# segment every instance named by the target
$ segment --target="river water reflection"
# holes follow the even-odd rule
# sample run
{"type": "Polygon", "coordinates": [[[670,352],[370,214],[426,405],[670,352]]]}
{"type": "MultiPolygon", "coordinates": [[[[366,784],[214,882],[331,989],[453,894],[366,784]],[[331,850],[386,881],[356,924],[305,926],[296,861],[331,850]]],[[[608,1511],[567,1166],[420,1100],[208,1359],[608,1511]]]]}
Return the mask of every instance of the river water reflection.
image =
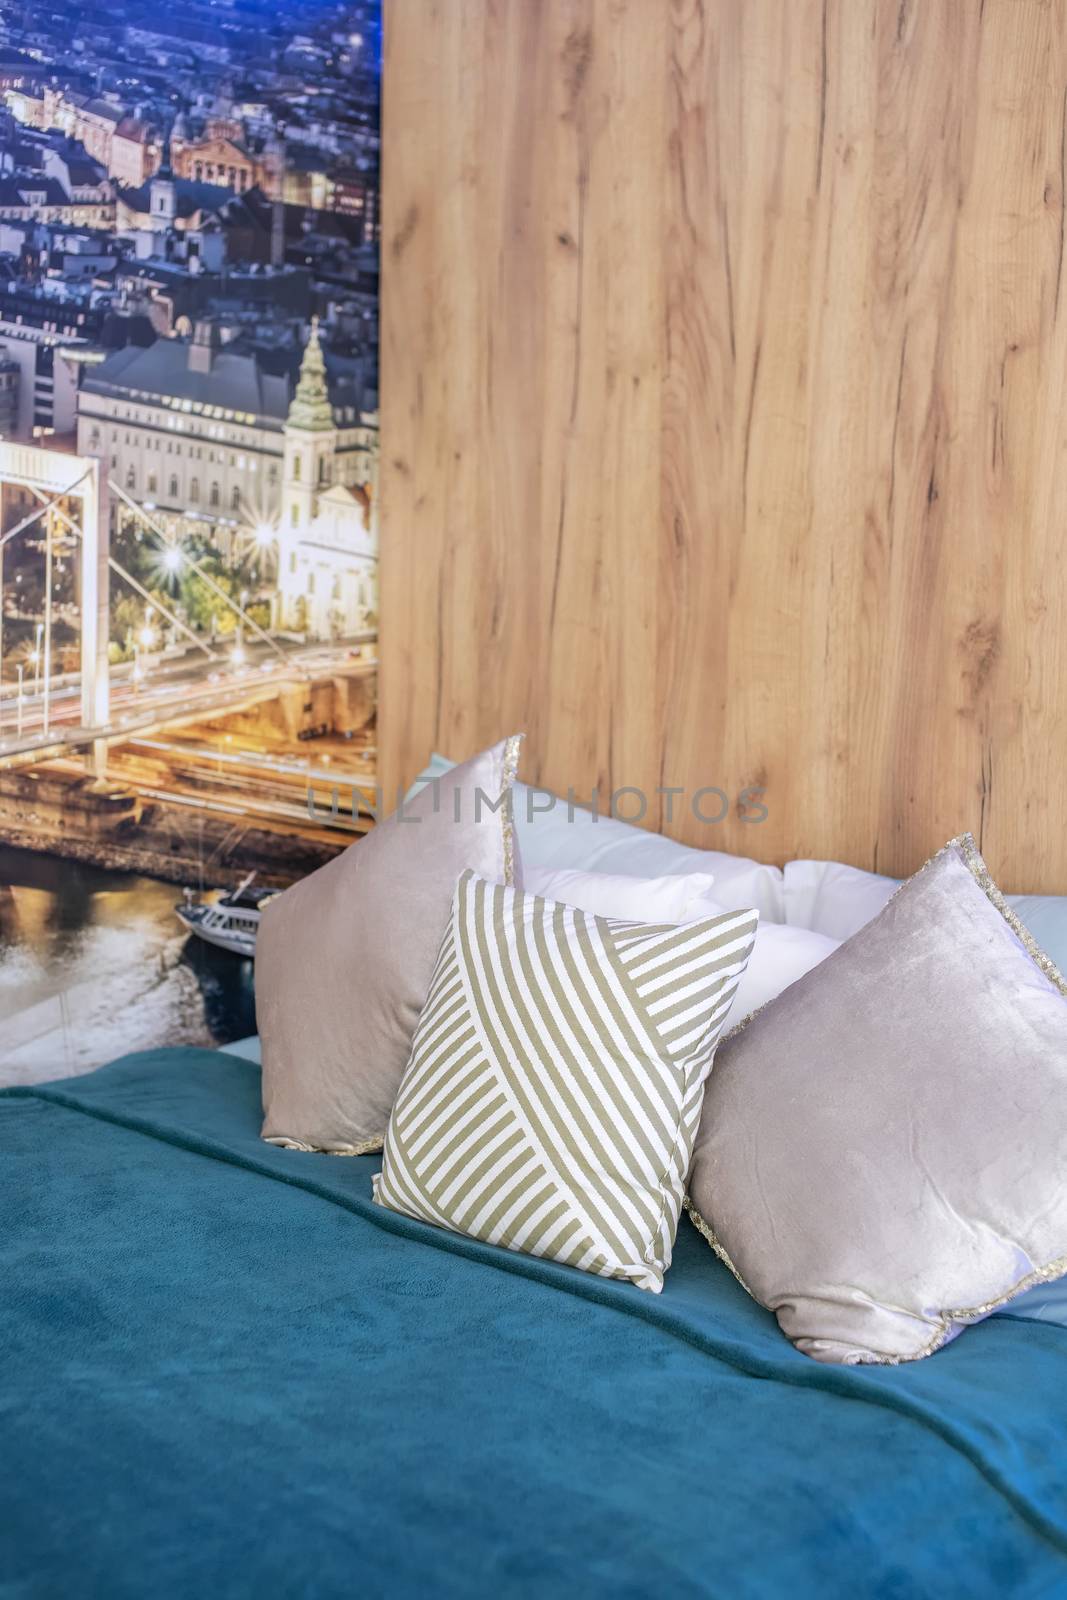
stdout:
{"type": "Polygon", "coordinates": [[[182,891],[176,886],[0,845],[0,1085],[42,1080],[86,1071],[126,1051],[176,1044],[217,1045],[254,1032],[253,964],[186,936],[173,914],[182,891]]]}

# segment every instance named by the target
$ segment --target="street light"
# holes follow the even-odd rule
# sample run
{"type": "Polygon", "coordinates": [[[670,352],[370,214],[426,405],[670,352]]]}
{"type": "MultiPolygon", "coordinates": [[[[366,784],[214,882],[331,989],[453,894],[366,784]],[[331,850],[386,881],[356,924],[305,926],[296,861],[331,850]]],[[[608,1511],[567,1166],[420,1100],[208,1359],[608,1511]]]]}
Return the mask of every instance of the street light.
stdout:
{"type": "Polygon", "coordinates": [[[144,624],[138,635],[140,644],[149,652],[155,645],[157,641],[157,636],[152,624],[152,620],[155,613],[155,608],[150,602],[145,609],[145,619],[144,624]]]}
{"type": "Polygon", "coordinates": [[[279,613],[277,586],[279,579],[279,557],[278,542],[279,532],[277,522],[263,518],[252,527],[253,546],[260,553],[261,559],[253,574],[257,581],[270,582],[273,572],[274,591],[271,597],[271,610],[270,627],[277,626],[279,613]]]}

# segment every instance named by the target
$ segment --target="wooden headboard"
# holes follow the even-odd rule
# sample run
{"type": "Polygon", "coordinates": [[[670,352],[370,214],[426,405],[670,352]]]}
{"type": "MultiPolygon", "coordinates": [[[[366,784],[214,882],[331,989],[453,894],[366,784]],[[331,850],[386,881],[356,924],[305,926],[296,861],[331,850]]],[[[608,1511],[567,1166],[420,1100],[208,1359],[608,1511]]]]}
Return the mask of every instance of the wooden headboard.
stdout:
{"type": "Polygon", "coordinates": [[[816,855],[903,875],[952,835],[971,828],[1005,887],[1067,892],[1067,288],[1064,199],[1067,176],[1067,7],[1031,0],[385,0],[380,752],[386,786],[411,778],[433,746],[458,758],[518,727],[528,731],[522,775],[559,790],[638,788],[649,797],[644,821],[693,843],[773,860],[816,855]],[[698,821],[689,797],[712,785],[730,797],[722,823],[698,821]],[[768,813],[758,824],[737,797],[754,784],[768,813]]]}

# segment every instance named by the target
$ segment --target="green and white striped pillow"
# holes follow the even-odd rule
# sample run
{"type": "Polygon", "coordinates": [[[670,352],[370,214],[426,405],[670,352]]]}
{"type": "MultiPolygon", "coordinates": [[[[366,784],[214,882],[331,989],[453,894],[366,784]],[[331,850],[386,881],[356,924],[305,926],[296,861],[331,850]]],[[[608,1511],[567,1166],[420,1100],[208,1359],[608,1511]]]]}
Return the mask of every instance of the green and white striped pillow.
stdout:
{"type": "Polygon", "coordinates": [[[512,1250],[550,1258],[658,1293],[670,1260],[708,1072],[722,1025],[751,952],[758,919],[756,911],[730,912],[679,926],[607,919],[484,880],[467,870],[458,881],[450,919],[385,1139],[382,1171],[375,1179],[375,1199],[383,1206],[512,1250]]]}

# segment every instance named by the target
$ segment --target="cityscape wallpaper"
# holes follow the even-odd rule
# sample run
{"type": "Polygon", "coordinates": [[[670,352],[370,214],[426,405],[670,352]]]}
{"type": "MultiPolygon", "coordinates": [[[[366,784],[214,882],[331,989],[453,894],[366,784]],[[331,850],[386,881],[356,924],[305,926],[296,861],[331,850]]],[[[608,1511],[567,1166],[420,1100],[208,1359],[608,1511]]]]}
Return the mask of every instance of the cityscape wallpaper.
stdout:
{"type": "Polygon", "coordinates": [[[64,1076],[157,1041],[210,1045],[253,1034],[255,926],[265,897],[328,860],[373,824],[376,757],[380,0],[198,0],[106,7],[97,0],[0,0],[0,1085],[64,1076]]]}

